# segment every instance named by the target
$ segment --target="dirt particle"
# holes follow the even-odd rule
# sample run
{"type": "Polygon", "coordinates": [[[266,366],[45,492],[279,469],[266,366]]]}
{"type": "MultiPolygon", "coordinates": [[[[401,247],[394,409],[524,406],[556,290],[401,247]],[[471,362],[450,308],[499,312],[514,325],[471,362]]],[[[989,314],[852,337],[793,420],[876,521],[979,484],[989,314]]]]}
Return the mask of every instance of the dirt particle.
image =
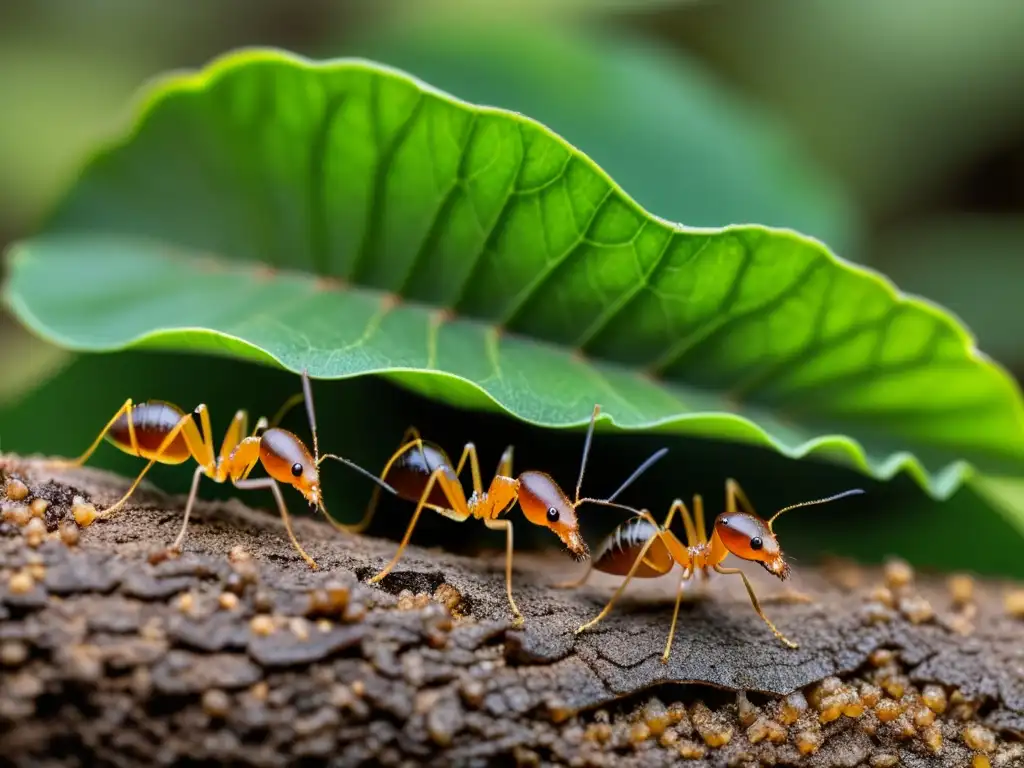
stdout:
{"type": "Polygon", "coordinates": [[[186,615],[192,615],[195,608],[195,596],[190,592],[185,592],[178,597],[175,604],[178,611],[186,615]]]}
{"type": "Polygon", "coordinates": [[[629,741],[634,745],[645,741],[649,739],[651,735],[650,729],[645,723],[639,722],[631,725],[629,731],[629,741]]]}
{"type": "Polygon", "coordinates": [[[454,616],[461,616],[461,608],[463,600],[462,596],[458,589],[450,584],[443,583],[438,586],[433,595],[434,600],[447,608],[450,613],[454,616]]]}
{"type": "Polygon", "coordinates": [[[675,747],[679,743],[680,737],[678,732],[674,730],[667,730],[659,736],[658,741],[660,746],[667,748],[675,747]]]}
{"type": "Polygon", "coordinates": [[[976,751],[987,753],[993,752],[996,747],[996,740],[993,732],[981,725],[976,723],[970,723],[963,728],[962,735],[962,740],[968,747],[976,751]]]}
{"type": "Polygon", "coordinates": [[[36,517],[32,517],[23,528],[23,534],[26,544],[32,548],[38,548],[43,542],[47,533],[45,524],[42,519],[36,517]]]}
{"type": "Polygon", "coordinates": [[[21,504],[16,504],[5,507],[3,511],[3,520],[21,528],[22,528],[28,523],[31,518],[31,512],[28,506],[21,504]]]}
{"type": "Polygon", "coordinates": [[[801,730],[794,735],[794,742],[799,752],[803,755],[807,755],[812,754],[818,750],[822,743],[822,735],[820,730],[808,728],[801,730]]]}
{"type": "Polygon", "coordinates": [[[19,666],[27,660],[29,654],[29,650],[26,644],[18,640],[5,640],[0,646],[0,663],[7,667],[12,667],[19,666]]]}
{"type": "Polygon", "coordinates": [[[72,503],[71,512],[75,522],[81,527],[87,527],[93,523],[98,516],[96,508],[92,503],[87,502],[80,496],[75,496],[72,503]]]}
{"type": "Polygon", "coordinates": [[[663,702],[657,698],[652,698],[644,707],[642,714],[643,721],[648,727],[653,736],[659,736],[666,731],[672,720],[663,702]]]}
{"type": "Polygon", "coordinates": [[[953,604],[959,607],[965,606],[973,601],[974,593],[974,579],[970,576],[966,574],[952,574],[947,581],[947,586],[949,590],[953,604]]]}
{"type": "Polygon", "coordinates": [[[799,718],[808,708],[808,703],[806,698],[802,692],[797,691],[784,698],[780,707],[778,720],[785,725],[790,725],[796,722],[799,718]]]}
{"type": "Polygon", "coordinates": [[[871,768],[891,768],[899,763],[899,759],[897,755],[890,753],[879,753],[872,756],[870,760],[870,764],[871,768]]]}
{"type": "Polygon", "coordinates": [[[481,681],[474,679],[465,679],[459,687],[459,693],[465,703],[469,706],[477,709],[483,705],[486,692],[485,686],[481,681]]]}
{"type": "Polygon", "coordinates": [[[900,708],[897,702],[891,699],[882,699],[876,706],[874,710],[876,715],[881,722],[893,722],[900,714],[900,708]]]}
{"type": "Polygon", "coordinates": [[[912,567],[905,561],[901,559],[895,558],[887,561],[884,566],[884,577],[886,585],[891,589],[896,590],[906,587],[913,581],[914,575],[912,567]]]}
{"type": "Polygon", "coordinates": [[[697,702],[691,712],[691,720],[698,733],[709,747],[715,748],[723,746],[731,740],[733,732],[732,727],[726,724],[720,713],[714,713],[702,702],[697,702]]]}
{"type": "Polygon", "coordinates": [[[231,702],[229,697],[224,691],[217,689],[209,689],[203,693],[201,702],[204,713],[212,718],[221,719],[225,718],[231,710],[231,702]]]}
{"type": "Polygon", "coordinates": [[[253,633],[258,636],[268,636],[275,631],[275,623],[271,616],[263,614],[252,617],[250,624],[250,628],[253,633]]]}
{"type": "Polygon", "coordinates": [[[743,691],[738,691],[736,697],[737,715],[740,723],[743,727],[747,728],[758,719],[759,712],[758,708],[751,703],[743,691]]]}
{"type": "Polygon", "coordinates": [[[264,702],[268,699],[269,693],[269,686],[267,682],[263,681],[259,681],[252,686],[248,691],[249,695],[255,700],[259,702],[264,702]]]}
{"type": "Polygon", "coordinates": [[[930,603],[924,597],[917,595],[906,597],[901,599],[899,603],[899,609],[903,616],[913,623],[918,624],[924,623],[934,618],[935,613],[930,603]]]}
{"type": "Polygon", "coordinates": [[[241,545],[236,545],[228,552],[228,560],[233,565],[237,565],[244,562],[252,562],[252,555],[241,545]]]}
{"type": "Polygon", "coordinates": [[[11,594],[18,595],[22,595],[31,592],[35,585],[35,581],[27,570],[18,570],[10,578],[8,582],[8,588],[11,594]]]}
{"type": "Polygon", "coordinates": [[[935,712],[922,703],[915,703],[908,708],[908,713],[917,729],[922,729],[933,724],[935,720],[935,712]]]}
{"type": "Polygon", "coordinates": [[[681,758],[689,760],[698,760],[703,758],[706,753],[706,747],[703,745],[691,740],[684,740],[679,745],[677,751],[681,758]]]}
{"type": "Polygon", "coordinates": [[[1004,608],[1007,614],[1018,619],[1024,619],[1024,590],[1018,589],[1006,592],[1004,596],[1004,608]]]}
{"type": "Polygon", "coordinates": [[[938,754],[942,746],[942,733],[940,728],[935,725],[929,725],[921,730],[921,738],[924,743],[931,752],[938,754]]]}
{"type": "Polygon", "coordinates": [[[896,604],[896,599],[892,591],[888,587],[882,586],[878,586],[871,591],[868,596],[869,600],[882,605],[888,608],[895,608],[896,604]]]}
{"type": "Polygon", "coordinates": [[[32,516],[38,518],[44,518],[47,509],[50,503],[46,499],[40,498],[34,498],[29,506],[32,516]]]}
{"type": "Polygon", "coordinates": [[[59,533],[60,539],[66,546],[71,547],[77,546],[80,538],[80,529],[76,522],[69,520],[63,520],[59,525],[59,533]]]}
{"type": "Polygon", "coordinates": [[[921,694],[923,703],[933,712],[940,715],[944,713],[948,705],[948,699],[945,691],[941,686],[930,684],[925,686],[921,694]]]}
{"type": "Polygon", "coordinates": [[[861,616],[866,624],[871,625],[883,624],[888,623],[894,620],[895,614],[893,610],[887,606],[877,601],[872,601],[865,604],[861,612],[861,616]]]}
{"type": "Polygon", "coordinates": [[[748,728],[746,732],[747,737],[751,744],[755,744],[761,741],[766,740],[777,744],[786,742],[787,736],[787,731],[782,725],[775,721],[764,717],[759,717],[748,728]]]}
{"type": "Polygon", "coordinates": [[[5,488],[5,492],[8,499],[17,502],[24,500],[29,494],[29,490],[26,484],[18,478],[10,477],[6,479],[5,488]]]}
{"type": "Polygon", "coordinates": [[[310,623],[305,619],[301,617],[292,617],[288,623],[289,629],[296,638],[302,641],[308,640],[310,636],[310,623]]]}

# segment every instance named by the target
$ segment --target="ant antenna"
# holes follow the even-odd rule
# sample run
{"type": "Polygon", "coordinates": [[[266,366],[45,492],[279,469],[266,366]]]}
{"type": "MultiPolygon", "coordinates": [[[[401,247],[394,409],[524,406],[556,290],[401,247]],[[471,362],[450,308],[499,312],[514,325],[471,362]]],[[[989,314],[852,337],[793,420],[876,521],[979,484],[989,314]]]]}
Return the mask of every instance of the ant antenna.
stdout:
{"type": "Polygon", "coordinates": [[[576,485],[575,496],[576,501],[574,507],[579,505],[580,501],[580,494],[594,429],[597,416],[600,411],[600,404],[595,404],[588,429],[585,439],[582,456],[579,477],[576,485]]]}
{"type": "Polygon", "coordinates": [[[325,459],[333,459],[345,465],[361,474],[374,482],[385,490],[397,496],[397,491],[383,480],[374,474],[350,460],[338,455],[328,453],[318,458],[316,462],[318,467],[325,459]]]}
{"type": "Polygon", "coordinates": [[[864,493],[863,489],[852,489],[825,498],[793,504],[782,509],[775,513],[767,522],[767,526],[770,532],[774,533],[773,528],[773,523],[777,517],[783,513],[791,510],[797,508],[820,504],[837,500],[845,497],[864,493]]]}
{"type": "Polygon", "coordinates": [[[308,375],[308,369],[304,368],[302,375],[303,389],[303,393],[310,427],[312,434],[314,453],[314,459],[317,466],[321,463],[318,450],[318,439],[314,405],[312,397],[311,385],[308,375]]]}
{"type": "Polygon", "coordinates": [[[607,501],[612,502],[641,475],[668,452],[669,448],[661,448],[653,454],[632,473],[612,495],[608,497],[607,501]]]}

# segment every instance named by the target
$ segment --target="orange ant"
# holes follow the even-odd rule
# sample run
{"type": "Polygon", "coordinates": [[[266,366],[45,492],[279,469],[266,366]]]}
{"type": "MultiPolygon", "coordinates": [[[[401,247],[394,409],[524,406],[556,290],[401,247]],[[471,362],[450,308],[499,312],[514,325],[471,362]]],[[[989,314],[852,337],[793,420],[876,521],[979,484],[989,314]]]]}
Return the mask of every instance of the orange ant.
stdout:
{"type": "Polygon", "coordinates": [[[192,458],[197,462],[180,532],[168,551],[180,552],[201,476],[205,476],[218,483],[230,482],[238,489],[268,489],[273,493],[288,535],[296,550],[311,568],[316,569],[318,564],[304,550],[294,535],[286,505],[278,483],[290,485],[302,494],[313,512],[319,510],[336,525],[324,506],[319,475],[320,464],[327,458],[334,459],[360,472],[391,493],[396,491],[373,474],[345,458],[332,454],[319,455],[315,414],[308,372],[302,371],[303,391],[288,400],[270,423],[261,416],[250,435],[246,436],[248,417],[246,410],[237,411],[225,435],[218,455],[214,457],[210,417],[205,403],[199,405],[188,415],[175,405],[160,400],[134,404],[130,397],[118,410],[86,451],[76,459],[47,462],[52,466],[76,467],[84,464],[105,438],[124,453],[150,460],[121,499],[99,514],[99,518],[109,517],[124,505],[147,473],[156,464],[179,465],[192,458]],[[313,456],[298,435],[275,426],[289,409],[304,399],[313,440],[313,456]],[[269,477],[249,479],[249,475],[257,464],[262,464],[269,477]]]}
{"type": "MultiPolygon", "coordinates": [[[[417,506],[397,551],[389,563],[367,583],[377,583],[393,569],[403,553],[423,509],[428,508],[459,523],[473,517],[482,520],[489,529],[506,531],[506,590],[516,626],[522,626],[524,619],[513,598],[512,583],[513,533],[511,521],[501,518],[518,502],[527,520],[532,524],[545,527],[555,533],[578,560],[589,558],[589,550],[579,531],[576,509],[583,503],[598,500],[579,497],[595,423],[601,406],[595,405],[585,440],[574,502],[570,502],[556,481],[547,474],[539,471],[525,471],[515,478],[512,474],[513,446],[508,446],[502,455],[495,474],[487,490],[483,488],[475,445],[467,442],[453,471],[451,459],[440,446],[422,439],[415,427],[407,429],[400,446],[385,466],[380,478],[389,480],[399,497],[416,502],[417,506]],[[473,491],[468,500],[459,478],[468,456],[471,468],[473,491]]],[[[636,479],[667,452],[667,448],[658,451],[641,464],[606,502],[610,503],[636,479]]],[[[358,524],[338,527],[353,533],[361,532],[370,524],[379,499],[379,489],[375,488],[367,512],[358,524]]]]}
{"type": "Polygon", "coordinates": [[[683,569],[679,579],[672,622],[662,660],[667,664],[674,635],[684,584],[699,570],[706,579],[712,570],[722,574],[737,574],[741,576],[754,609],[781,642],[794,650],[798,645],[785,637],[765,615],[746,574],[738,568],[724,568],[721,564],[729,554],[758,563],[768,572],[782,580],[788,578],[790,570],[773,530],[774,521],[783,513],[798,508],[828,502],[864,492],[860,489],[852,489],[826,498],[794,504],[781,509],[766,522],[758,516],[737,482],[730,478],[726,483],[726,510],[716,518],[710,542],[705,532],[703,502],[700,494],[693,497],[694,517],[680,498],[673,502],[663,524],[659,526],[648,510],[640,510],[604,501],[595,502],[636,512],[637,516],[621,524],[605,539],[584,575],[577,581],[556,585],[565,588],[580,587],[594,570],[625,577],[603,610],[593,619],[576,629],[577,634],[591,628],[607,615],[632,578],[655,578],[669,573],[676,563],[683,569]],[[685,546],[669,528],[677,511],[681,512],[689,546],[685,546]],[[738,512],[737,501],[743,510],[738,512]]]}

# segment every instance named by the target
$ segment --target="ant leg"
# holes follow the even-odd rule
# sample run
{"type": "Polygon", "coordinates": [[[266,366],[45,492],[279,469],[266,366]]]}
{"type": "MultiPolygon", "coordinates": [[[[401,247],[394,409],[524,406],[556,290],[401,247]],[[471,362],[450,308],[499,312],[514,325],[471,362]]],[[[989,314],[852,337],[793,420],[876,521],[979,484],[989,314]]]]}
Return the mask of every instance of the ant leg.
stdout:
{"type": "Polygon", "coordinates": [[[730,514],[735,514],[738,510],[753,515],[757,514],[737,481],[729,477],[726,482],[726,512],[730,514]]]}
{"type": "MultiPolygon", "coordinates": [[[[368,528],[377,510],[382,489],[379,485],[375,485],[366,510],[361,520],[354,524],[343,524],[335,520],[328,515],[329,522],[337,529],[347,534],[360,534],[368,528]]],[[[415,427],[408,427],[405,432],[399,447],[389,459],[379,479],[386,481],[387,474],[393,464],[401,455],[414,447],[422,447],[422,440],[418,431],[415,427]]]]}
{"type": "Polygon", "coordinates": [[[662,658],[662,663],[667,663],[670,656],[670,650],[672,645],[685,583],[692,574],[692,569],[683,569],[677,585],[677,592],[674,610],[669,634],[664,652],[662,658]]]}
{"type": "Polygon", "coordinates": [[[247,429],[248,416],[246,410],[238,410],[234,416],[228,428],[225,433],[219,452],[219,461],[223,464],[243,440],[247,429]]]}
{"type": "Polygon", "coordinates": [[[269,423],[269,427],[276,427],[282,420],[287,413],[296,406],[304,401],[304,393],[300,392],[289,397],[277,412],[269,423]]]}
{"type": "Polygon", "coordinates": [[[236,488],[249,490],[265,488],[271,490],[275,498],[288,535],[291,542],[300,555],[313,570],[317,570],[318,566],[315,560],[307,554],[298,541],[293,531],[286,505],[278,484],[272,477],[250,479],[239,479],[233,483],[236,488]]]}
{"type": "MultiPolygon", "coordinates": [[[[397,563],[407,546],[419,517],[424,508],[428,506],[426,502],[435,484],[441,481],[445,467],[439,467],[431,473],[425,486],[405,534],[392,560],[376,575],[369,579],[367,583],[377,583],[387,575],[397,563]]],[[[465,514],[461,519],[466,519],[469,515],[467,510],[456,510],[460,514],[465,514]]],[[[447,494],[447,488],[445,483],[441,482],[441,486],[447,494]]]]}
{"type": "Polygon", "coordinates": [[[171,429],[149,461],[133,482],[126,493],[115,504],[98,514],[98,518],[102,519],[108,517],[117,511],[125,504],[147,473],[160,459],[173,443],[192,418],[190,413],[181,418],[175,426],[171,429]]]}
{"type": "MultiPolygon", "coordinates": [[[[105,436],[122,414],[126,413],[130,416],[133,406],[132,398],[128,398],[109,421],[92,443],[81,455],[74,459],[60,459],[45,462],[45,466],[56,468],[75,467],[82,466],[95,451],[105,436]]],[[[130,433],[134,441],[134,430],[131,428],[130,433]]]]}
{"type": "Polygon", "coordinates": [[[604,608],[595,618],[579,627],[574,634],[578,634],[595,625],[607,615],[611,610],[615,602],[619,598],[639,567],[643,561],[646,553],[655,540],[657,540],[661,537],[657,535],[649,538],[644,544],[633,563],[623,582],[616,590],[609,601],[604,608]]]}
{"type": "Polygon", "coordinates": [[[525,621],[513,598],[512,587],[513,530],[511,523],[508,519],[484,519],[485,526],[493,530],[506,530],[506,589],[509,602],[515,618],[513,622],[514,627],[521,627],[525,621]]]}
{"type": "Polygon", "coordinates": [[[483,490],[482,481],[476,449],[474,443],[467,443],[465,446],[455,469],[456,478],[460,475],[463,469],[467,456],[470,460],[470,464],[474,490],[478,496],[483,494],[483,490]]]}
{"type": "Polygon", "coordinates": [[[181,544],[185,536],[189,521],[192,508],[196,497],[200,479],[204,470],[203,466],[198,466],[194,472],[192,484],[185,508],[182,526],[178,535],[172,544],[168,549],[173,552],[181,552],[181,544]]]}
{"type": "Polygon", "coordinates": [[[705,544],[708,540],[706,532],[704,510],[702,496],[696,493],[693,497],[694,512],[693,513],[696,526],[696,531],[697,537],[696,544],[705,544]]]}
{"type": "MultiPolygon", "coordinates": [[[[700,541],[697,537],[697,532],[690,511],[681,499],[677,499],[673,504],[670,510],[670,516],[673,510],[678,510],[681,514],[688,541],[688,546],[694,546],[700,541]]],[[[667,529],[669,524],[667,521],[663,527],[667,529]]]]}
{"type": "Polygon", "coordinates": [[[769,627],[778,639],[780,640],[787,646],[794,649],[799,645],[787,639],[767,617],[764,613],[754,592],[753,588],[748,578],[744,572],[737,568],[726,568],[716,565],[715,570],[722,574],[737,574],[741,576],[753,606],[755,610],[762,619],[769,627]]]}
{"type": "Polygon", "coordinates": [[[501,457],[495,474],[498,476],[512,477],[513,455],[513,446],[510,445],[506,448],[501,457]]]}

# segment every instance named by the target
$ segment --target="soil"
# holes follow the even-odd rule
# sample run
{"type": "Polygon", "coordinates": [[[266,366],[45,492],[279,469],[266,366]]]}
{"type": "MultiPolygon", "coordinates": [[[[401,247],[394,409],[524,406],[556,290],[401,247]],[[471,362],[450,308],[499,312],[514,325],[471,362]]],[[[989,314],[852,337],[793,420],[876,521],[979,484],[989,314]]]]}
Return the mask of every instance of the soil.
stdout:
{"type": "MultiPolygon", "coordinates": [[[[142,485],[122,512],[82,528],[71,521],[115,501],[128,485],[124,478],[91,469],[52,471],[34,459],[0,458],[0,747],[0,763],[21,766],[220,764],[263,766],[330,765],[815,766],[1024,766],[1024,599],[1021,584],[918,575],[898,562],[879,569],[840,563],[801,568],[784,584],[746,565],[767,613],[800,648],[785,648],[754,613],[738,578],[719,576],[684,601],[669,663],[661,661],[672,612],[674,578],[634,582],[611,614],[588,633],[574,633],[606,603],[617,581],[597,574],[581,589],[554,589],[551,584],[580,574],[585,567],[561,552],[519,553],[515,560],[514,589],[526,626],[514,629],[505,593],[503,552],[473,558],[412,546],[379,586],[364,583],[394,555],[396,541],[340,533],[319,520],[295,520],[296,535],[321,568],[313,572],[293,550],[267,496],[238,492],[262,511],[239,503],[198,503],[181,556],[160,555],[179,530],[183,501],[142,485]]],[[[472,537],[474,520],[458,529],[472,537]]]]}

